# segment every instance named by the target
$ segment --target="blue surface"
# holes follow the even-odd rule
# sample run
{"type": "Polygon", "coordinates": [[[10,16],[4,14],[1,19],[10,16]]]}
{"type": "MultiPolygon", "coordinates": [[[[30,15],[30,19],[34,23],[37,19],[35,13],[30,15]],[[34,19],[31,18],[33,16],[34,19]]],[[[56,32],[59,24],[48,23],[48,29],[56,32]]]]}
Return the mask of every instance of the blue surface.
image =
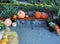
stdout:
{"type": "Polygon", "coordinates": [[[18,34],[19,39],[18,37],[19,41],[19,44],[60,44],[60,36],[57,35],[56,32],[50,32],[47,27],[45,23],[40,23],[39,25],[37,24],[28,24],[30,23],[26,24],[20,24],[18,23],[17,27],[11,27],[11,30],[16,31],[18,34]]]}

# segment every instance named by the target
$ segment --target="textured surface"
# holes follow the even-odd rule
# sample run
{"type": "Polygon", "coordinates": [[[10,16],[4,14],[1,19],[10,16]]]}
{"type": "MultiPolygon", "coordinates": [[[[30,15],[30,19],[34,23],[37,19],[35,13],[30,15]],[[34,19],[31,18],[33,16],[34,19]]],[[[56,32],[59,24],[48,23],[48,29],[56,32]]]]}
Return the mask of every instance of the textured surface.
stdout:
{"type": "Polygon", "coordinates": [[[19,38],[19,44],[60,44],[60,36],[59,36],[54,32],[50,32],[47,27],[45,23],[42,23],[38,25],[36,24],[21,24],[17,23],[20,24],[16,26],[18,27],[11,27],[11,30],[13,30],[17,32],[19,37],[18,40],[19,38]]]}

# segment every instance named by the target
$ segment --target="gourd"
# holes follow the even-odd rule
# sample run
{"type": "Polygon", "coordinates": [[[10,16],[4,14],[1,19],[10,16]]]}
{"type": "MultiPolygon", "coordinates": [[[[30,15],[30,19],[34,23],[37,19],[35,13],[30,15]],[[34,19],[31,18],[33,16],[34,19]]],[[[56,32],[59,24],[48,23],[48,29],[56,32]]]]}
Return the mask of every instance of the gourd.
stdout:
{"type": "Polygon", "coordinates": [[[45,20],[49,18],[48,17],[47,13],[42,13],[41,17],[43,17],[41,18],[45,20]]]}
{"type": "Polygon", "coordinates": [[[0,31],[2,31],[6,29],[6,27],[4,23],[0,22],[0,31]]]}
{"type": "Polygon", "coordinates": [[[35,12],[34,16],[36,16],[34,17],[38,19],[41,18],[41,12],[37,11],[38,12],[35,12]]]}
{"type": "Polygon", "coordinates": [[[13,15],[12,17],[15,21],[17,19],[17,15],[13,15]]]}
{"type": "Polygon", "coordinates": [[[25,12],[21,10],[19,10],[17,14],[18,16],[18,18],[24,18],[25,16],[25,12]]]}

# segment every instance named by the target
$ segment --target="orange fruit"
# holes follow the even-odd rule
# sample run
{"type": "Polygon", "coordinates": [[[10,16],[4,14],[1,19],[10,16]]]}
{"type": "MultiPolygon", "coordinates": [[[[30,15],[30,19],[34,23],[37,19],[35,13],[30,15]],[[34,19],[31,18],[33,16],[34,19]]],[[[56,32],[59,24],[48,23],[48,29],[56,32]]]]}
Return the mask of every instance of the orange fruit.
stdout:
{"type": "Polygon", "coordinates": [[[43,18],[41,19],[45,19],[44,20],[48,18],[48,15],[46,13],[42,13],[41,17],[43,18]]]}
{"type": "Polygon", "coordinates": [[[17,15],[13,15],[13,19],[16,20],[17,19],[17,15]]]}
{"type": "Polygon", "coordinates": [[[55,30],[59,29],[59,26],[57,25],[56,24],[54,28],[55,30]]]}
{"type": "Polygon", "coordinates": [[[39,19],[40,17],[41,19],[41,12],[38,11],[34,13],[35,18],[39,19]]]}

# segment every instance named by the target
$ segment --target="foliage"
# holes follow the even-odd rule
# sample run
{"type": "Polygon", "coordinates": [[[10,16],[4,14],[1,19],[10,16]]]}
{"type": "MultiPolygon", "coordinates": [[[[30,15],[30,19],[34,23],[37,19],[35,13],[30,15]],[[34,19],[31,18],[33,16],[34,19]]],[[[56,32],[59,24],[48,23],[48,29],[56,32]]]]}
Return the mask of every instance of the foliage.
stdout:
{"type": "Polygon", "coordinates": [[[0,0],[0,3],[16,3],[18,1],[16,0],[0,0]]]}
{"type": "Polygon", "coordinates": [[[60,0],[41,0],[41,3],[48,4],[53,4],[58,6],[59,4],[60,6],[60,0]]]}
{"type": "Polygon", "coordinates": [[[58,20],[60,20],[60,7],[58,7],[58,20]]]}
{"type": "Polygon", "coordinates": [[[56,13],[57,9],[58,8],[51,6],[53,5],[41,4],[18,4],[14,3],[16,4],[7,3],[3,4],[5,3],[1,3],[0,6],[4,8],[1,9],[0,16],[1,17],[7,17],[12,18],[10,17],[14,14],[17,14],[18,10],[22,10],[26,12],[33,11],[39,11],[43,12],[50,11],[48,12],[55,11],[56,13]],[[55,9],[54,10],[54,8],[55,8],[55,9]]]}

